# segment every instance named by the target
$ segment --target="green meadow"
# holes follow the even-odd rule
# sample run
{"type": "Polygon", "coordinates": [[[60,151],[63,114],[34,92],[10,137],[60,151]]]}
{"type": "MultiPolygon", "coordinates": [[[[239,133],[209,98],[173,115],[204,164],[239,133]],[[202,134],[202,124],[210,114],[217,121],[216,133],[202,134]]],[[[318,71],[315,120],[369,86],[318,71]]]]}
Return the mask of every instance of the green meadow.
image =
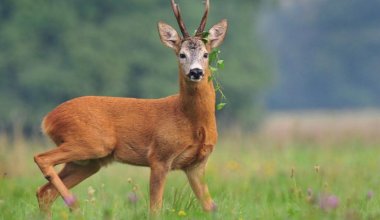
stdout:
{"type": "MultiPolygon", "coordinates": [[[[247,135],[231,135],[222,136],[209,161],[206,178],[212,195],[219,208],[215,213],[204,213],[195,198],[187,182],[185,175],[180,171],[170,172],[165,190],[164,203],[160,219],[322,219],[380,219],[379,177],[380,159],[380,150],[378,142],[348,136],[343,139],[332,141],[299,138],[279,141],[247,135]]],[[[59,197],[53,207],[53,219],[148,219],[148,190],[149,168],[113,163],[83,182],[72,190],[79,200],[81,207],[77,213],[71,213],[59,197]]],[[[47,182],[33,162],[33,154],[46,150],[51,143],[46,141],[10,141],[5,137],[1,137],[0,170],[2,174],[0,181],[0,219],[41,219],[35,195],[36,188],[47,182]]]]}

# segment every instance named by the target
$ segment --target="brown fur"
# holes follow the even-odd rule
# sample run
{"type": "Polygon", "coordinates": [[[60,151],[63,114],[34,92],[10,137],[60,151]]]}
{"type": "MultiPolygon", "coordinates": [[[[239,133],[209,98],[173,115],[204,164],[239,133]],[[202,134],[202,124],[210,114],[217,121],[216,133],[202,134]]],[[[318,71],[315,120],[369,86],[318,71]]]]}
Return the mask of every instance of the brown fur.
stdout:
{"type": "MultiPolygon", "coordinates": [[[[50,207],[56,198],[61,195],[69,207],[73,209],[78,206],[75,199],[68,189],[76,185],[86,178],[97,172],[101,167],[115,161],[141,166],[147,166],[151,167],[150,188],[150,207],[153,212],[160,209],[166,175],[170,170],[180,169],[185,171],[195,194],[201,202],[204,209],[208,211],[212,210],[216,207],[209,194],[207,186],[202,180],[207,159],[217,141],[217,131],[215,115],[215,93],[212,81],[207,80],[210,73],[207,62],[205,62],[205,78],[199,82],[190,82],[179,66],[179,79],[180,90],[179,94],[159,99],[143,99],[91,96],[76,98],[62,104],[46,115],[42,123],[42,129],[55,143],[58,147],[47,152],[36,155],[34,159],[44,176],[50,181],[37,191],[37,196],[41,210],[50,214],[50,207]],[[63,169],[58,175],[52,167],[59,164],[66,164],[63,169]]],[[[178,53],[181,42],[173,48],[178,53]]],[[[208,51],[212,50],[210,45],[203,45],[208,51]]]]}

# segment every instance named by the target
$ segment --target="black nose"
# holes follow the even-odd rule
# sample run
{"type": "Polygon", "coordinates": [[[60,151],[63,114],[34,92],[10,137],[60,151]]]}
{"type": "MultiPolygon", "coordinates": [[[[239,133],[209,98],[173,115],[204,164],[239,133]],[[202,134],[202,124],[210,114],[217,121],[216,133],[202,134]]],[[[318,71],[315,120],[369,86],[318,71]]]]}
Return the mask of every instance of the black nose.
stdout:
{"type": "Polygon", "coordinates": [[[191,69],[189,73],[189,77],[192,79],[196,79],[197,80],[201,78],[202,75],[203,77],[203,70],[202,70],[198,68],[193,68],[195,69],[191,69]]]}

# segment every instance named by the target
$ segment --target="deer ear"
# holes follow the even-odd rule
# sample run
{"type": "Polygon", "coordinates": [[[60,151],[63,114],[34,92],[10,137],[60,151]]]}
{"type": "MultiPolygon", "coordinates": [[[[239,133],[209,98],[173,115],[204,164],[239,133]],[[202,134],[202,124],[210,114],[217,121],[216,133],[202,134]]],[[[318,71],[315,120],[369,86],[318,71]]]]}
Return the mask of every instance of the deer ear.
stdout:
{"type": "Polygon", "coordinates": [[[228,24],[226,19],[224,19],[212,27],[209,31],[209,39],[211,47],[212,48],[218,47],[223,41],[226,33],[228,24]]]}
{"type": "Polygon", "coordinates": [[[174,28],[167,24],[163,22],[158,22],[158,27],[160,38],[162,43],[167,46],[174,49],[174,50],[178,50],[178,49],[180,42],[180,38],[178,34],[174,28]]]}

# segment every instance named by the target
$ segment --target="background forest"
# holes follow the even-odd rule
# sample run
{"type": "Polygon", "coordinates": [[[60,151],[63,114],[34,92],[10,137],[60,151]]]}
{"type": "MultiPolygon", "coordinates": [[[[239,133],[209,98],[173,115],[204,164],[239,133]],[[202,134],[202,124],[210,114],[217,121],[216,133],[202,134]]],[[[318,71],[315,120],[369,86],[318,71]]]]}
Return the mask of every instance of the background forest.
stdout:
{"type": "MultiPolygon", "coordinates": [[[[80,0],[56,1],[1,0],[0,8],[0,130],[11,131],[16,127],[29,134],[38,132],[42,116],[58,104],[72,98],[85,95],[127,96],[142,98],[158,98],[177,93],[177,66],[174,54],[160,43],[156,27],[157,21],[162,20],[177,27],[168,1],[131,0],[127,1],[80,0]]],[[[380,1],[367,0],[339,1],[281,1],[241,0],[237,1],[219,0],[212,4],[208,27],[226,17],[229,21],[228,37],[221,49],[226,65],[220,75],[224,91],[228,99],[228,104],[218,115],[221,125],[242,125],[246,128],[254,128],[265,110],[328,108],[375,107],[380,105],[379,67],[380,41],[380,15],[377,10],[380,6],[380,1]]],[[[185,19],[190,29],[197,27],[204,6],[188,1],[180,1],[185,19]]]]}

